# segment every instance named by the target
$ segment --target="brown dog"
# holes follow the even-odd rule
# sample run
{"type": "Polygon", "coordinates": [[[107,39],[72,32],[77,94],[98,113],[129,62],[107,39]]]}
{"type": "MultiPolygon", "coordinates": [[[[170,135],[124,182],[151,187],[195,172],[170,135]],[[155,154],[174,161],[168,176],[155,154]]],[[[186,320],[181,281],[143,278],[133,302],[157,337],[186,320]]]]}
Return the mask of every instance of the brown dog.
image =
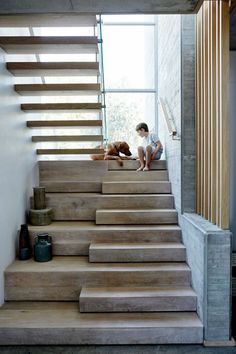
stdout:
{"type": "MultiPolygon", "coordinates": [[[[122,167],[123,163],[122,160],[127,159],[131,159],[128,157],[132,155],[132,154],[129,149],[129,145],[124,141],[118,141],[108,144],[108,148],[105,154],[98,154],[90,155],[91,159],[94,160],[117,160],[122,167]],[[120,153],[122,153],[127,156],[120,156],[120,153]]],[[[100,148],[102,146],[97,146],[97,148],[100,148]]]]}

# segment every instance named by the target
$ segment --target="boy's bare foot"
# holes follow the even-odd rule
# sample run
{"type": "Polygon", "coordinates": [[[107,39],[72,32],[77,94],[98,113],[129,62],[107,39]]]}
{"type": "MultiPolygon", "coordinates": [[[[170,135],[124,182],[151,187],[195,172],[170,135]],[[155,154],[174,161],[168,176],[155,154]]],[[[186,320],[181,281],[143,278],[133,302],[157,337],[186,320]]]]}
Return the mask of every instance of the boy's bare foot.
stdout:
{"type": "Polygon", "coordinates": [[[136,170],[139,171],[143,171],[144,167],[145,166],[141,166],[136,170]]]}
{"type": "Polygon", "coordinates": [[[147,166],[146,165],[143,169],[143,171],[149,171],[151,169],[147,166]]]}

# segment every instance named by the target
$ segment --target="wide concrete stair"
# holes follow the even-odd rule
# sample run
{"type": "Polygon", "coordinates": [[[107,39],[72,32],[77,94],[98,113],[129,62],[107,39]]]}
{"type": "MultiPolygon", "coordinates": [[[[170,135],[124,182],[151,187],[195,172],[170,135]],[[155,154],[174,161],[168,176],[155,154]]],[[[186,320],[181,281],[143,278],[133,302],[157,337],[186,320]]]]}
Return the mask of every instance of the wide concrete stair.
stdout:
{"type": "Polygon", "coordinates": [[[38,263],[31,259],[25,262],[17,260],[5,270],[5,304],[0,311],[0,344],[55,344],[144,344],[203,343],[203,326],[197,315],[197,295],[191,287],[191,270],[186,262],[186,249],[182,242],[181,233],[168,178],[165,161],[156,161],[152,163],[152,170],[148,173],[135,171],[137,167],[137,161],[124,161],[123,168],[113,161],[40,161],[39,166],[40,185],[45,185],[47,192],[47,205],[53,207],[54,213],[52,224],[47,226],[29,226],[32,243],[36,233],[47,232],[52,236],[53,246],[53,260],[45,263],[38,263]],[[148,194],[144,190],[144,185],[148,185],[148,194]],[[109,194],[104,190],[109,183],[109,194]]]}

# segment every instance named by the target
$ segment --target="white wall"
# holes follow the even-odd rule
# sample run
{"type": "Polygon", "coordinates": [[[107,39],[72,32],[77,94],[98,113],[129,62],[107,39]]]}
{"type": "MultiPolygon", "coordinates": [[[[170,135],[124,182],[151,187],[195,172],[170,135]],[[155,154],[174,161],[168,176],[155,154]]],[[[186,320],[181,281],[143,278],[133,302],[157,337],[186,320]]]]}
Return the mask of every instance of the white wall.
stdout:
{"type": "MultiPolygon", "coordinates": [[[[181,15],[162,15],[157,18],[156,34],[157,48],[156,62],[157,74],[156,78],[157,96],[161,98],[165,101],[176,126],[178,135],[181,135],[181,15]]],[[[169,135],[161,108],[158,105],[158,131],[160,139],[164,145],[164,151],[167,162],[168,166],[169,177],[171,182],[172,189],[175,199],[175,206],[179,213],[181,210],[181,140],[173,140],[169,135]]]]}
{"type": "Polygon", "coordinates": [[[230,198],[231,198],[230,203],[230,229],[233,235],[233,250],[236,250],[236,189],[235,185],[236,177],[236,150],[235,146],[236,126],[236,52],[231,50],[230,55],[230,123],[231,127],[230,131],[231,137],[230,135],[231,148],[230,146],[231,154],[231,165],[230,163],[231,171],[231,182],[230,191],[231,189],[230,198]]]}
{"type": "Polygon", "coordinates": [[[31,132],[26,126],[25,122],[28,116],[24,113],[20,111],[20,97],[13,90],[14,78],[5,68],[5,57],[4,53],[0,48],[0,305],[4,300],[4,278],[3,274],[5,269],[15,258],[17,242],[17,231],[21,224],[25,222],[25,215],[33,185],[37,184],[36,159],[35,150],[30,138],[31,132]]]}

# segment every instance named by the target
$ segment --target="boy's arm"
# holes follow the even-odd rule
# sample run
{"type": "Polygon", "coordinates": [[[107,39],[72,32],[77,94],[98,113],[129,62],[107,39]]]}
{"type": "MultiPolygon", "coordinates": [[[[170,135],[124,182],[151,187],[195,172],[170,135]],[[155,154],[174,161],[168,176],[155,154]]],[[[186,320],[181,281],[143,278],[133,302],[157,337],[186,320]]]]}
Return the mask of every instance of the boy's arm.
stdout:
{"type": "Polygon", "coordinates": [[[161,142],[160,141],[159,139],[155,144],[156,144],[156,148],[153,153],[151,157],[151,159],[155,159],[158,153],[162,146],[161,142]]]}

